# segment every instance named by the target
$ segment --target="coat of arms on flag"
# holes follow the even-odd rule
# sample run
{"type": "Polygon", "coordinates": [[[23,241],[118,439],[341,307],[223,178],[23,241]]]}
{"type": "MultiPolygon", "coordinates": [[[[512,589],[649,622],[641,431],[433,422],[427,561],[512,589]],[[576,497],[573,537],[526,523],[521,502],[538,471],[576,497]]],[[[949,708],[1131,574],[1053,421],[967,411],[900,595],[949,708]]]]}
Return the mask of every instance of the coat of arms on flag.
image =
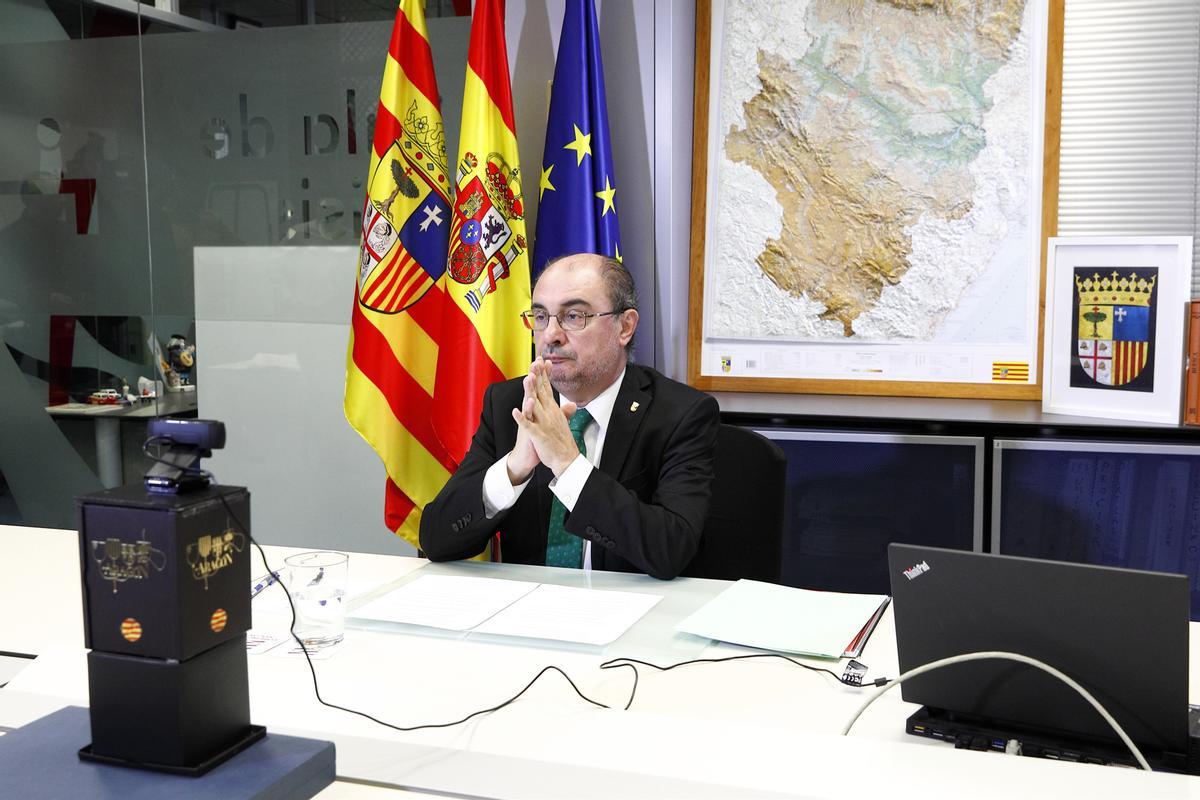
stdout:
{"type": "Polygon", "coordinates": [[[383,520],[387,528],[416,546],[421,511],[445,483],[458,463],[434,431],[431,419],[437,405],[456,395],[452,388],[438,391],[434,385],[440,350],[439,334],[446,298],[443,290],[452,203],[439,96],[424,15],[424,0],[399,0],[383,70],[367,175],[368,185],[363,208],[362,237],[355,270],[356,283],[347,359],[344,407],[347,421],[379,455],[387,472],[383,496],[383,520]]]}
{"type": "Polygon", "coordinates": [[[434,381],[436,402],[429,409],[430,426],[455,466],[465,458],[480,418],[487,385],[524,374],[529,368],[532,340],[519,315],[530,308],[530,278],[518,152],[505,35],[505,9],[504,0],[474,0],[463,95],[459,143],[452,181],[455,189],[451,205],[449,248],[445,270],[434,291],[442,298],[436,337],[438,352],[434,381]]]}
{"type": "Polygon", "coordinates": [[[502,154],[494,152],[488,155],[481,166],[479,159],[473,152],[466,152],[459,163],[456,179],[456,204],[449,256],[449,274],[454,281],[471,287],[465,297],[475,313],[479,311],[487,295],[496,290],[498,282],[509,276],[511,266],[528,246],[522,234],[514,232],[512,222],[525,219],[518,169],[510,167],[502,154]]]}
{"type": "Polygon", "coordinates": [[[415,101],[409,107],[390,146],[376,164],[370,177],[364,209],[359,265],[359,300],[370,309],[386,314],[403,311],[421,298],[443,273],[450,226],[450,205],[442,126],[440,120],[431,124],[428,116],[421,114],[415,101]]]}
{"type": "Polygon", "coordinates": [[[1074,278],[1077,291],[1073,297],[1076,351],[1072,366],[1070,383],[1071,387],[1120,389],[1130,391],[1153,391],[1153,361],[1155,324],[1157,268],[1116,269],[1103,277],[1091,268],[1074,269],[1074,278]]]}

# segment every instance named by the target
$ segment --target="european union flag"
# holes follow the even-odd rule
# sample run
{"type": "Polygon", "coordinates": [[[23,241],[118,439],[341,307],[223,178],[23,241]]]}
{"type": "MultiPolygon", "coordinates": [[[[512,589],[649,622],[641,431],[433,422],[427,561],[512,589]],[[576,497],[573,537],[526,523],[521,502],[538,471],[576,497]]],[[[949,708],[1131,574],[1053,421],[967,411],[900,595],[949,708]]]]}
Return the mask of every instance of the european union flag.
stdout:
{"type": "Polygon", "coordinates": [[[615,199],[615,186],[600,44],[593,0],[567,0],[553,82],[539,188],[539,209],[532,267],[536,276],[550,260],[566,254],[589,252],[620,258],[620,242],[615,199]]]}

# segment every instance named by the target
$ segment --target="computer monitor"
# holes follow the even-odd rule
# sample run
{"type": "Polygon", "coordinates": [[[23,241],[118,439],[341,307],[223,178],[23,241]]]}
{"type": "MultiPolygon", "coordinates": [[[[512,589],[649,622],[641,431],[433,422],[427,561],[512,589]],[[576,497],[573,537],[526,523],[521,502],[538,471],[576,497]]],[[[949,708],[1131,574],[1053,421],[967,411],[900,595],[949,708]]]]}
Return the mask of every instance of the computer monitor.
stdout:
{"type": "Polygon", "coordinates": [[[983,481],[985,449],[982,437],[944,436],[848,431],[756,429],[775,442],[787,455],[781,583],[811,589],[880,594],[888,592],[886,548],[893,541],[978,551],[983,549],[983,481]]]}
{"type": "MultiPolygon", "coordinates": [[[[996,553],[1185,574],[1191,578],[1191,619],[1200,620],[1200,507],[1193,499],[1200,496],[1200,446],[1137,442],[996,439],[993,447],[991,550],[996,553]]],[[[915,543],[946,545],[932,540],[909,540],[915,543]]]]}
{"type": "MultiPolygon", "coordinates": [[[[949,656],[980,651],[1007,651],[1035,658],[1071,676],[1094,695],[1153,763],[1186,770],[1189,745],[1188,675],[1189,591],[1186,576],[900,544],[890,544],[888,553],[899,663],[902,672],[949,656]]],[[[919,731],[909,724],[909,733],[985,745],[1000,750],[1010,738],[1034,744],[1032,753],[1085,761],[1132,763],[1117,735],[1090,704],[1064,683],[1035,667],[1009,661],[987,660],[947,666],[906,681],[900,688],[904,700],[926,706],[919,731]]]]}

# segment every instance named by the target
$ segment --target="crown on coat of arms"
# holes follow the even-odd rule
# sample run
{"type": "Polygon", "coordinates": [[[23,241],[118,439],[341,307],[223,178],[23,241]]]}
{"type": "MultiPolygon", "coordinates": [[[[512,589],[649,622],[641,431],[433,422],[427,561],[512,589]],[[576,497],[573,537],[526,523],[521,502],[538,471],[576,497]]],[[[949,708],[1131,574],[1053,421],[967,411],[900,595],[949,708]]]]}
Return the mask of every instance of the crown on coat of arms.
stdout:
{"type": "Polygon", "coordinates": [[[430,125],[429,115],[421,115],[417,104],[414,100],[408,108],[402,127],[405,133],[423,152],[441,173],[446,173],[444,127],[440,121],[430,125]]]}
{"type": "Polygon", "coordinates": [[[1148,279],[1139,278],[1135,271],[1122,278],[1117,271],[1113,271],[1110,276],[1102,277],[1096,272],[1092,277],[1080,280],[1079,275],[1075,277],[1081,305],[1120,305],[1148,307],[1157,276],[1152,276],[1148,279]]]}
{"type": "Polygon", "coordinates": [[[494,152],[487,156],[484,173],[484,186],[493,204],[506,219],[523,219],[523,201],[520,188],[519,168],[511,168],[501,154],[494,152]]]}

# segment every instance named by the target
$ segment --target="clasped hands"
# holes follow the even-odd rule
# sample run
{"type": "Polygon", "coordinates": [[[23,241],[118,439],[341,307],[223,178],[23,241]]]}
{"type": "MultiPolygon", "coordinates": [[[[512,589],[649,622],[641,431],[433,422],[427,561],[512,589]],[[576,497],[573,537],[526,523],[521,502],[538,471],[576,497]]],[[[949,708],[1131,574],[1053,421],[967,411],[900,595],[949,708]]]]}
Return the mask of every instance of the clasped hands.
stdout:
{"type": "Polygon", "coordinates": [[[518,426],[516,442],[507,457],[506,464],[509,480],[515,486],[525,482],[539,462],[545,464],[558,478],[581,452],[566,422],[576,411],[576,403],[566,402],[561,405],[555,400],[549,377],[550,365],[539,356],[531,365],[529,372],[523,381],[524,397],[520,408],[513,409],[512,414],[518,426]]]}

